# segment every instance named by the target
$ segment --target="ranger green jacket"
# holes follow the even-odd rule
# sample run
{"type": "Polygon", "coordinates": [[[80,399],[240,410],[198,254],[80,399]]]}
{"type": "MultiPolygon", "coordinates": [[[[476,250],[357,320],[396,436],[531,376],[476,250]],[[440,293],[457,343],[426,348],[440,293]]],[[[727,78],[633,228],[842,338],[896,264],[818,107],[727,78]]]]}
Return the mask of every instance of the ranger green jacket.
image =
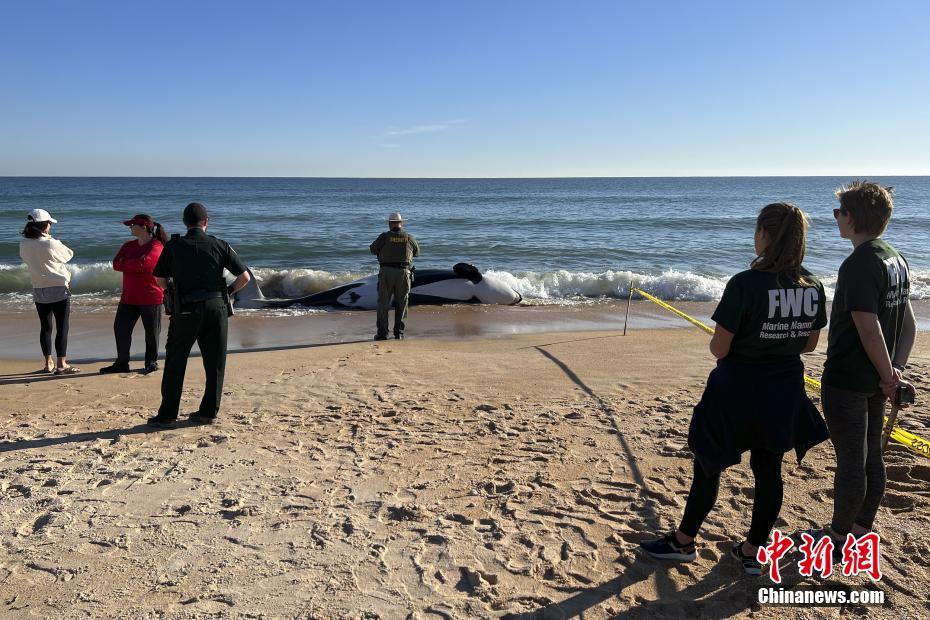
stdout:
{"type": "Polygon", "coordinates": [[[411,234],[401,229],[396,231],[392,230],[382,233],[370,246],[371,253],[377,256],[380,264],[395,265],[403,264],[412,265],[412,258],[419,256],[419,247],[416,238],[411,234]]]}

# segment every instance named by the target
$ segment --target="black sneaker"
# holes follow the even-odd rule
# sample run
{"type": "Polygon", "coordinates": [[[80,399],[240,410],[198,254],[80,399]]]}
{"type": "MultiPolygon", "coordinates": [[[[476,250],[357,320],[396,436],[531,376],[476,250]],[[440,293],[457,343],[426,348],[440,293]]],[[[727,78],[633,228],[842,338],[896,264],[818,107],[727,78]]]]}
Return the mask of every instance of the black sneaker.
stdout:
{"type": "Polygon", "coordinates": [[[798,551],[803,543],[805,542],[801,534],[807,534],[813,538],[815,546],[824,536],[830,536],[834,545],[832,553],[833,564],[840,567],[843,563],[843,555],[842,550],[846,540],[838,540],[829,532],[827,528],[813,528],[815,529],[797,530],[788,537],[794,542],[794,550],[798,551]]]}
{"type": "Polygon", "coordinates": [[[130,372],[129,364],[114,363],[109,366],[104,367],[99,370],[99,374],[107,374],[126,373],[130,372]]]}
{"type": "Polygon", "coordinates": [[[404,339],[404,337],[403,333],[395,333],[394,336],[395,339],[400,340],[404,339]]]}
{"type": "Polygon", "coordinates": [[[149,418],[147,423],[150,427],[170,429],[177,426],[177,419],[167,419],[156,417],[149,418]]]}
{"type": "Polygon", "coordinates": [[[682,562],[690,562],[696,560],[696,552],[694,543],[681,544],[677,542],[675,531],[657,540],[644,541],[640,543],[640,547],[649,555],[657,559],[670,560],[682,562]]]}
{"type": "Polygon", "coordinates": [[[190,415],[188,419],[191,423],[199,425],[210,425],[215,424],[217,419],[216,416],[209,416],[196,413],[190,415]]]}
{"type": "Polygon", "coordinates": [[[374,338],[375,341],[383,341],[387,340],[387,335],[377,334],[374,338]]]}
{"type": "Polygon", "coordinates": [[[747,556],[742,553],[742,548],[743,542],[739,542],[734,545],[731,550],[731,555],[739,561],[740,561],[743,567],[745,574],[749,576],[760,576],[762,572],[762,565],[755,556],[747,556]]]}
{"type": "Polygon", "coordinates": [[[159,366],[158,366],[157,362],[152,362],[146,364],[139,372],[144,375],[150,374],[159,370],[159,366]]]}

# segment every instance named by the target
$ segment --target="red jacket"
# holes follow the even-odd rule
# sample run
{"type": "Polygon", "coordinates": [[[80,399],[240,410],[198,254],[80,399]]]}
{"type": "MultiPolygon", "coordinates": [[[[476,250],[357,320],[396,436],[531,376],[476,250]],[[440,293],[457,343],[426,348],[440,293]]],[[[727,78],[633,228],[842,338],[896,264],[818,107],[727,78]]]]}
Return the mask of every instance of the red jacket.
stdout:
{"type": "Polygon", "coordinates": [[[141,245],[135,240],[129,241],[121,247],[113,261],[113,269],[123,273],[123,289],[120,303],[135,305],[154,305],[163,303],[163,290],[157,285],[156,280],[152,273],[163,249],[162,242],[153,238],[147,245],[141,245]]]}

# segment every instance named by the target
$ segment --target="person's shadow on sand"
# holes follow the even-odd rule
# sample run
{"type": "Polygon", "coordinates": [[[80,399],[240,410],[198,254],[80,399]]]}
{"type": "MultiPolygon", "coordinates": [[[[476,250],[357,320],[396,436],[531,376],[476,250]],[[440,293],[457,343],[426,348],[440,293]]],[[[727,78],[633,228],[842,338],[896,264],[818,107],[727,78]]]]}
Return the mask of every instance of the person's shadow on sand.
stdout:
{"type": "Polygon", "coordinates": [[[0,385],[26,384],[50,381],[67,380],[84,379],[99,376],[97,373],[87,372],[81,372],[70,374],[57,374],[40,371],[30,371],[0,375],[0,385]]]}
{"type": "Polygon", "coordinates": [[[198,424],[181,420],[174,429],[155,428],[143,423],[132,427],[93,432],[75,433],[59,437],[43,437],[31,439],[0,442],[0,453],[56,446],[70,443],[89,442],[100,440],[114,440],[119,436],[166,432],[187,427],[198,426],[198,424]]]}
{"type": "MultiPolygon", "coordinates": [[[[618,613],[614,618],[724,618],[759,610],[757,599],[758,588],[768,584],[767,577],[757,578],[744,577],[741,567],[724,557],[699,581],[678,591],[671,574],[682,569],[678,564],[663,563],[634,550],[629,566],[618,576],[602,584],[582,590],[566,600],[550,604],[537,610],[522,614],[509,614],[502,617],[508,620],[551,620],[581,617],[593,608],[623,594],[625,590],[656,575],[657,600],[640,603],[625,611],[618,613]]],[[[613,607],[630,605],[629,601],[615,600],[613,607]]],[[[617,561],[624,563],[625,556],[617,561]]]]}

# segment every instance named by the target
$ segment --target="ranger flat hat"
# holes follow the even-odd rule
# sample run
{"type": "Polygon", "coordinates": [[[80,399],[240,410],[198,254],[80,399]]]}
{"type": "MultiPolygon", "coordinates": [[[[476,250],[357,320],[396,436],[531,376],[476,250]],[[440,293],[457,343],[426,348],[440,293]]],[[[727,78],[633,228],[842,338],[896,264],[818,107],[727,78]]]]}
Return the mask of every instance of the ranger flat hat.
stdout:
{"type": "Polygon", "coordinates": [[[51,216],[47,210],[37,208],[32,210],[27,216],[27,220],[31,222],[41,223],[48,222],[55,223],[59,222],[51,216]]]}
{"type": "Polygon", "coordinates": [[[404,220],[399,212],[392,212],[388,217],[388,222],[401,222],[404,220]]]}

